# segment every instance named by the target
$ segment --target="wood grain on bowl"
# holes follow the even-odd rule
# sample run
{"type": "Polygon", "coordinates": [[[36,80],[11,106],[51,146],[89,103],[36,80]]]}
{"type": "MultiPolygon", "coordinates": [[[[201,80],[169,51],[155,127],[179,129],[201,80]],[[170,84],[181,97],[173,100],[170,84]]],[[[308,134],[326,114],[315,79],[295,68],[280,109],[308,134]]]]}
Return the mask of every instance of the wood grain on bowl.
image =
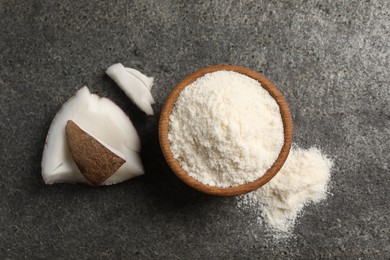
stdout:
{"type": "Polygon", "coordinates": [[[203,68],[191,74],[182,80],[173,90],[168,97],[164,105],[160,116],[159,129],[159,135],[160,145],[164,156],[168,164],[174,173],[184,182],[190,186],[202,192],[213,195],[224,196],[232,196],[244,194],[254,190],[264,185],[274,177],[283,165],[289,153],[292,144],[293,124],[289,107],[281,92],[265,77],[259,73],[244,67],[229,65],[218,65],[204,68],[203,68]],[[237,186],[225,188],[206,185],[191,177],[181,166],[179,162],[175,159],[171,150],[168,138],[169,124],[169,117],[181,92],[184,88],[192,83],[197,79],[208,73],[214,72],[221,70],[234,71],[243,74],[256,80],[266,89],[275,100],[279,106],[284,128],[284,143],[277,159],[272,166],[268,169],[264,175],[255,181],[237,186]]]}

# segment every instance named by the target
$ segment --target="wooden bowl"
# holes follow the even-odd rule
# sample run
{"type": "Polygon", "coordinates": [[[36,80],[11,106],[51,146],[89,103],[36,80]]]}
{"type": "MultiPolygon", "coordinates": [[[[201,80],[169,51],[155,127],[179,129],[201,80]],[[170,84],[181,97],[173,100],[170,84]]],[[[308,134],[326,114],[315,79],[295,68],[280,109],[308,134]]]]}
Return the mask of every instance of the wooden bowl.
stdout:
{"type": "Polygon", "coordinates": [[[159,135],[160,145],[164,156],[168,164],[174,173],[184,182],[190,186],[202,192],[213,195],[224,196],[231,196],[244,194],[254,190],[265,184],[274,177],[283,165],[289,153],[291,147],[292,141],[293,126],[291,114],[287,103],[280,91],[266,78],[262,75],[247,68],[238,66],[228,65],[217,65],[215,66],[207,67],[199,70],[188,76],[177,85],[170,94],[165,103],[162,110],[159,123],[159,135]],[[262,87],[267,90],[276,101],[279,106],[282,118],[284,129],[284,144],[277,159],[264,175],[255,181],[237,186],[225,188],[212,186],[204,184],[190,176],[181,166],[179,162],[175,159],[171,150],[168,138],[169,124],[169,117],[182,90],[197,79],[208,73],[220,70],[229,70],[238,72],[254,79],[261,83],[262,87]]]}

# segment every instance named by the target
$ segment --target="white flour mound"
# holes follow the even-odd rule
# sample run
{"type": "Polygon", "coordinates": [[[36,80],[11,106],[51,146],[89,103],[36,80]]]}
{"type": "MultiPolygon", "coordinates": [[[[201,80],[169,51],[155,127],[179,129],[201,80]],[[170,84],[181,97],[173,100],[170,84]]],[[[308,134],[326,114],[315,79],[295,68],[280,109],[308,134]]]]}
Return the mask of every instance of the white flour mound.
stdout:
{"type": "Polygon", "coordinates": [[[245,75],[232,71],[217,71],[205,75],[186,87],[181,93],[170,116],[168,137],[172,152],[183,168],[189,175],[203,183],[211,186],[226,187],[236,186],[256,180],[260,177],[270,168],[277,158],[284,143],[283,125],[279,107],[274,98],[261,86],[259,82],[245,75]]]}
{"type": "Polygon", "coordinates": [[[330,179],[330,173],[332,165],[332,161],[315,148],[311,148],[308,150],[297,148],[293,148],[290,153],[283,167],[273,179],[265,185],[257,190],[242,196],[238,197],[238,207],[257,208],[262,208],[261,214],[266,223],[277,231],[287,232],[291,231],[297,217],[305,205],[312,203],[317,203],[326,198],[327,194],[328,183],[330,179]]]}

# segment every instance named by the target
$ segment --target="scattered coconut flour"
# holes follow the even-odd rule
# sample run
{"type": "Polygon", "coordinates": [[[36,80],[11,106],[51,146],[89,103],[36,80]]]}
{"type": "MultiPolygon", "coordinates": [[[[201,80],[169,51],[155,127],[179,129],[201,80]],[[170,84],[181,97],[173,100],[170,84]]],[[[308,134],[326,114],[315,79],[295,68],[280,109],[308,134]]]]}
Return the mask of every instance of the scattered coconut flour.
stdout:
{"type": "Polygon", "coordinates": [[[133,102],[143,111],[148,115],[154,115],[153,110],[151,105],[155,103],[150,91],[152,87],[154,79],[152,77],[148,77],[136,70],[131,68],[126,68],[120,63],[111,66],[106,70],[106,74],[118,84],[118,85],[133,102]]]}
{"type": "Polygon", "coordinates": [[[285,234],[291,231],[298,216],[306,204],[313,203],[318,203],[326,198],[331,173],[332,161],[315,148],[305,150],[294,146],[291,150],[286,162],[276,176],[269,182],[262,187],[252,192],[242,196],[237,197],[237,207],[244,209],[252,209],[263,218],[264,222],[277,232],[281,232],[285,234]]]}
{"type": "Polygon", "coordinates": [[[273,164],[279,155],[284,142],[283,124],[278,104],[268,91],[261,86],[259,82],[245,75],[232,71],[217,71],[205,75],[186,87],[181,93],[169,118],[169,124],[168,139],[174,156],[189,175],[203,183],[211,186],[224,187],[236,186],[253,181],[261,177],[273,164]]]}
{"type": "MultiPolygon", "coordinates": [[[[83,87],[72,97],[64,104],[53,120],[47,136],[42,159],[42,175],[46,184],[69,182],[73,183],[76,182],[98,185],[108,185],[118,183],[145,173],[139,156],[140,142],[137,132],[127,115],[114,103],[110,100],[90,93],[87,87],[83,87]],[[100,165],[102,170],[106,165],[110,171],[114,169],[111,163],[116,157],[120,157],[122,160],[119,168],[114,172],[110,172],[110,177],[95,183],[82,172],[92,169],[92,166],[100,165]],[[70,121],[74,122],[83,132],[87,133],[90,139],[86,142],[82,142],[81,134],[72,134],[66,133],[66,127],[70,121]],[[91,147],[85,146],[79,146],[85,143],[90,143],[92,139],[97,146],[102,145],[112,153],[102,152],[91,154],[91,147]],[[79,159],[90,164],[78,164],[79,159]],[[110,158],[102,157],[105,154],[110,154],[110,158]],[[75,152],[71,153],[69,148],[74,148],[75,152]],[[105,160],[108,164],[100,164],[105,160]],[[87,158],[80,158],[80,156],[84,156],[87,158]],[[74,158],[75,154],[78,158],[74,158]]],[[[94,151],[103,151],[101,147],[94,151]]]]}

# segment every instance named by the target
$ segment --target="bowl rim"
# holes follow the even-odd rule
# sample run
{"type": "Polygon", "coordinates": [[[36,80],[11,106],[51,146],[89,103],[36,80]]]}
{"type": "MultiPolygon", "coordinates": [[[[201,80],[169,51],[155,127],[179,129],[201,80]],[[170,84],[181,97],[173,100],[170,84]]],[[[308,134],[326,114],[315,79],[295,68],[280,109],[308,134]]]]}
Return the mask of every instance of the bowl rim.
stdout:
{"type": "Polygon", "coordinates": [[[169,95],[161,111],[159,123],[159,139],[161,150],[166,161],[175,175],[188,185],[197,190],[211,195],[226,196],[232,196],[244,194],[252,191],[262,186],[272,179],[276,175],[283,165],[287,158],[292,144],[293,130],[293,123],[290,110],[284,97],[277,87],[263,75],[248,68],[240,66],[222,64],[202,68],[187,76],[178,84],[174,88],[169,95]],[[168,138],[169,126],[169,117],[182,90],[200,77],[204,76],[205,74],[215,72],[221,70],[234,71],[243,74],[256,80],[268,91],[278,104],[281,114],[284,130],[284,143],[278,157],[272,166],[267,170],[265,174],[256,180],[251,182],[227,188],[212,186],[202,183],[189,175],[181,166],[178,160],[175,159],[171,150],[168,138]]]}

